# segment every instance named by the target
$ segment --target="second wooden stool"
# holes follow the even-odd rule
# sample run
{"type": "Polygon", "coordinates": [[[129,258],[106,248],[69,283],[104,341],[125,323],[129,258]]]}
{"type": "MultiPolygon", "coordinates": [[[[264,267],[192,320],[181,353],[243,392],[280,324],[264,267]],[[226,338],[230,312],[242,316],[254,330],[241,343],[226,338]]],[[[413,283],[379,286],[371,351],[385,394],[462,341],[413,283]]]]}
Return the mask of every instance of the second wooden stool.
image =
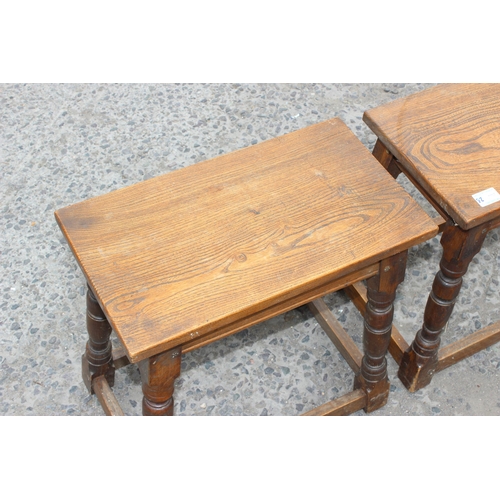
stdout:
{"type": "Polygon", "coordinates": [[[480,250],[488,232],[500,225],[500,84],[448,84],[438,86],[365,112],[364,120],[378,138],[373,154],[395,178],[403,172],[433,206],[441,216],[438,221],[442,233],[441,242],[443,250],[439,271],[436,275],[425,310],[423,324],[410,347],[395,330],[390,352],[400,364],[399,377],[410,391],[415,391],[429,384],[434,374],[500,340],[500,322],[485,327],[463,339],[440,349],[441,335],[450,317],[462,284],[462,278],[473,258],[480,250]]]}

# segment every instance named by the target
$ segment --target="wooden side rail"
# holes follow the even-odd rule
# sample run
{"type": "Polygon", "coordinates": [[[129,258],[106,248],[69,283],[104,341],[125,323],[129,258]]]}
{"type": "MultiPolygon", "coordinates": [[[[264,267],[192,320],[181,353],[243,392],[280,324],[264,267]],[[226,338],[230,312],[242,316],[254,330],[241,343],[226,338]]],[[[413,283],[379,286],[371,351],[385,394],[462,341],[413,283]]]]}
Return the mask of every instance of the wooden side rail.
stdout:
{"type": "Polygon", "coordinates": [[[93,389],[106,415],[111,416],[124,416],[124,413],[112,391],[104,375],[94,378],[93,385],[93,389]]]}
{"type": "Polygon", "coordinates": [[[115,368],[118,369],[127,365],[130,364],[130,361],[126,354],[125,348],[124,347],[120,345],[119,347],[114,347],[112,352],[113,358],[113,363],[115,368]]]}
{"type": "Polygon", "coordinates": [[[354,372],[356,373],[360,370],[363,354],[351,338],[345,331],[341,325],[331,312],[322,298],[313,301],[308,304],[311,311],[320,325],[354,372]]]}
{"type": "Polygon", "coordinates": [[[454,342],[440,349],[438,353],[438,362],[436,371],[441,371],[458,362],[500,341],[500,321],[483,328],[469,335],[463,339],[454,342]]]}
{"type": "Polygon", "coordinates": [[[301,415],[302,416],[347,416],[366,407],[367,403],[367,396],[364,390],[358,389],[334,400],[317,407],[301,415]]]}

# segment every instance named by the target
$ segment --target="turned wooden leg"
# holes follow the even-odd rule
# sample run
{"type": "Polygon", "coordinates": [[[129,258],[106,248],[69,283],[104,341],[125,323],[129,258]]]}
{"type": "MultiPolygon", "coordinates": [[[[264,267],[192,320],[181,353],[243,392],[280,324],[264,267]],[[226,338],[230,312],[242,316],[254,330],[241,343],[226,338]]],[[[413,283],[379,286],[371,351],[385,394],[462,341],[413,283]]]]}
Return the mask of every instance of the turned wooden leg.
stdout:
{"type": "Polygon", "coordinates": [[[154,356],[139,363],[139,367],[141,374],[143,394],[143,415],[148,416],[173,416],[174,401],[173,396],[175,379],[180,375],[181,365],[181,349],[178,347],[154,356]]]}
{"type": "Polygon", "coordinates": [[[104,375],[110,387],[114,385],[115,370],[112,357],[112,349],[110,339],[112,329],[93,293],[89,286],[87,292],[87,327],[89,339],[86,345],[85,353],[82,357],[82,375],[86,386],[90,393],[94,395],[93,382],[97,377],[104,375]]]}
{"type": "Polygon", "coordinates": [[[438,350],[440,343],[440,336],[451,315],[462,284],[462,278],[474,256],[479,252],[489,229],[487,224],[465,231],[454,225],[449,225],[445,227],[441,240],[443,252],[439,270],[435,277],[432,288],[425,308],[423,326],[418,332],[410,348],[404,353],[398,374],[400,379],[410,392],[414,392],[430,383],[438,362],[438,350]]]}
{"type": "Polygon", "coordinates": [[[385,405],[388,399],[390,386],[387,373],[387,362],[386,357],[390,341],[394,309],[393,304],[395,297],[397,286],[403,281],[406,267],[407,251],[383,260],[380,265],[380,272],[367,280],[367,303],[365,313],[363,342],[364,346],[364,354],[361,365],[361,369],[355,379],[354,389],[363,389],[367,395],[367,401],[366,412],[371,412],[385,405]]]}

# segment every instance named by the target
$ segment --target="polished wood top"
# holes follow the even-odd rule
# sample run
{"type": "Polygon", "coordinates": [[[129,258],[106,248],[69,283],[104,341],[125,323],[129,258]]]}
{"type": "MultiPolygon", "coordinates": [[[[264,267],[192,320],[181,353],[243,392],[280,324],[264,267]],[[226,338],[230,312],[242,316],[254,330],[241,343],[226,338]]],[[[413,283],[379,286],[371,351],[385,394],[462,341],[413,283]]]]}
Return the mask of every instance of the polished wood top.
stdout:
{"type": "Polygon", "coordinates": [[[500,200],[482,208],[472,196],[492,187],[500,194],[500,84],[443,84],[364,112],[364,120],[386,147],[399,161],[404,169],[459,226],[466,230],[487,221],[500,217],[500,200]]]}
{"type": "Polygon", "coordinates": [[[437,235],[437,226],[383,168],[340,120],[334,119],[207,161],[188,167],[58,210],[56,218],[77,260],[114,330],[126,348],[129,358],[134,362],[210,333],[213,329],[230,324],[240,318],[348,274],[437,235]]]}

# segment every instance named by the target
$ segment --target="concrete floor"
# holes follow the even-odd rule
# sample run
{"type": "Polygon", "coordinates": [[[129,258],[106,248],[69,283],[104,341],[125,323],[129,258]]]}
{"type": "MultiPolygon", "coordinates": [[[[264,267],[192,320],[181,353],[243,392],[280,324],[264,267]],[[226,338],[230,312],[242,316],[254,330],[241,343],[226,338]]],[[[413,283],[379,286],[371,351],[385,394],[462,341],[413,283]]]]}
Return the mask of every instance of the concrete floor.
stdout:
{"type": "MultiPolygon", "coordinates": [[[[80,360],[85,344],[85,281],[52,215],[58,208],[334,117],[341,117],[368,149],[374,147],[375,137],[361,120],[365,110],[426,88],[429,84],[158,84],[0,84],[0,221],[3,227],[0,242],[1,295],[0,302],[0,415],[104,415],[94,395],[90,397],[82,381],[80,360]]],[[[297,415],[352,390],[353,374],[309,312],[295,310],[183,356],[181,377],[176,381],[175,410],[176,415],[297,415]]],[[[371,415],[500,415],[500,343],[436,375],[430,386],[410,395],[396,377],[397,364],[389,358],[389,374],[392,384],[389,404],[371,415]]],[[[498,229],[490,233],[480,254],[474,259],[443,341],[443,345],[499,319],[500,246],[498,229]]],[[[425,302],[441,255],[438,237],[411,250],[405,282],[400,286],[396,303],[395,323],[409,342],[420,326],[425,302]]],[[[137,367],[129,366],[117,371],[115,393],[127,415],[140,415],[142,395],[137,367]]],[[[361,343],[361,317],[342,292],[325,298],[354,341],[361,343]]],[[[430,209],[403,178],[402,183],[430,213],[430,209]]]]}

